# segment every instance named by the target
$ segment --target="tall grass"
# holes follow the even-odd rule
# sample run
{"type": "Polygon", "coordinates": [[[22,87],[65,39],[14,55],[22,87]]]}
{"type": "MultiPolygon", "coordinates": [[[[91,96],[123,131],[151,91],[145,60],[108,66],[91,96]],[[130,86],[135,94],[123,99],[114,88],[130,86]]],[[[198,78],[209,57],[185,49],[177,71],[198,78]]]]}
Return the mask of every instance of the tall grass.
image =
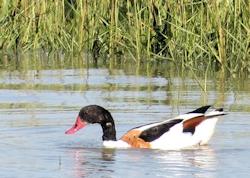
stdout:
{"type": "Polygon", "coordinates": [[[109,1],[103,0],[49,0],[45,1],[39,0],[35,1],[31,0],[0,0],[0,48],[3,51],[15,50],[13,51],[24,50],[42,49],[45,51],[61,51],[78,53],[82,51],[92,53],[95,60],[101,56],[110,56],[119,57],[124,56],[133,60],[139,65],[142,62],[156,60],[171,60],[180,65],[195,68],[205,66],[210,66],[213,68],[227,70],[233,73],[240,71],[244,71],[250,72],[250,0],[220,0],[216,1],[206,0],[145,0],[135,1],[127,0],[123,1],[113,0],[109,1]]]}

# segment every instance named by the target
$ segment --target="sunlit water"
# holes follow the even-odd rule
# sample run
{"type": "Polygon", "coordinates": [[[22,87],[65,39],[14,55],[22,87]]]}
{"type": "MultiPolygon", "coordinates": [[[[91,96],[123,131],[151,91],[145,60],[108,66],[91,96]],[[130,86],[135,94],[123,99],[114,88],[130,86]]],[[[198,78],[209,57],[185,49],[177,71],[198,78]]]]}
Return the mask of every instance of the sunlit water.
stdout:
{"type": "Polygon", "coordinates": [[[37,178],[63,178],[102,177],[106,178],[133,177],[239,177],[250,177],[250,80],[242,81],[243,85],[237,87],[229,83],[222,84],[215,79],[207,79],[207,93],[203,92],[197,81],[187,77],[183,79],[177,76],[171,78],[160,76],[153,77],[131,74],[127,74],[122,70],[115,70],[111,72],[103,67],[98,69],[89,69],[47,70],[19,72],[15,71],[10,72],[4,70],[0,72],[0,178],[28,177],[37,178]],[[213,104],[224,107],[229,114],[219,121],[214,135],[209,145],[194,149],[178,151],[170,151],[139,149],[103,149],[101,138],[101,128],[97,125],[90,125],[75,135],[65,135],[64,131],[72,125],[81,107],[90,104],[99,104],[110,110],[115,120],[118,138],[129,129],[139,125],[162,120],[194,109],[204,104],[213,104]]]}

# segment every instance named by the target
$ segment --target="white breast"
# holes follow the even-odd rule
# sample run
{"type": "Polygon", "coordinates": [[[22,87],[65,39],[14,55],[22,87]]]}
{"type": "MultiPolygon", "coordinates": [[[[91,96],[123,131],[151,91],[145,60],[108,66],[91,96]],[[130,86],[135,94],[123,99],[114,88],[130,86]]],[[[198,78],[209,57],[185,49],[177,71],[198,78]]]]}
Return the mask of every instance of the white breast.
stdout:
{"type": "Polygon", "coordinates": [[[125,142],[121,140],[116,140],[118,141],[103,141],[103,146],[107,148],[130,148],[130,145],[125,142]]]}

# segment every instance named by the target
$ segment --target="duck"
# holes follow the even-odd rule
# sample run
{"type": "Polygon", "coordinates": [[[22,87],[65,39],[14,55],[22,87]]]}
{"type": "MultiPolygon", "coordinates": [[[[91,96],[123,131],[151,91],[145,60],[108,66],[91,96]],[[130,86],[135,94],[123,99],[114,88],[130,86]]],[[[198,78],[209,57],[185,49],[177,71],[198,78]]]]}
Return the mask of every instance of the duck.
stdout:
{"type": "Polygon", "coordinates": [[[100,124],[102,128],[103,133],[102,138],[103,142],[103,146],[107,148],[133,148],[156,149],[172,150],[183,149],[202,145],[206,145],[211,138],[214,132],[216,124],[218,120],[221,116],[225,115],[223,108],[216,108],[207,113],[207,111],[212,105],[206,105],[187,113],[179,115],[173,118],[158,122],[150,123],[140,126],[133,128],[128,131],[119,139],[116,138],[116,131],[114,119],[109,111],[103,107],[98,105],[89,105],[80,109],[79,113],[73,126],[64,133],[67,134],[73,134],[75,133],[89,124],[100,124]]]}

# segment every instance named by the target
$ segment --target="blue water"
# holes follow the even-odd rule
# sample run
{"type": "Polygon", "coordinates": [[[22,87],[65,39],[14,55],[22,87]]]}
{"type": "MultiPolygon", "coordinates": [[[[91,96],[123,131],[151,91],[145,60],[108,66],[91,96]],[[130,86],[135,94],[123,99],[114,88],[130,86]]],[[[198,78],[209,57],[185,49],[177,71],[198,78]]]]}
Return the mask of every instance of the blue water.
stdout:
{"type": "Polygon", "coordinates": [[[108,69],[103,68],[99,69],[82,69],[29,71],[25,73],[4,71],[0,72],[0,178],[25,178],[29,177],[36,178],[68,178],[97,177],[108,178],[131,177],[214,177],[250,177],[250,103],[250,81],[245,79],[240,87],[233,83],[225,83],[225,87],[221,89],[221,85],[217,80],[212,78],[207,80],[207,93],[203,92],[198,82],[190,77],[182,78],[177,76],[172,78],[161,76],[149,77],[131,74],[127,74],[122,70],[116,70],[111,73],[108,69]],[[81,107],[90,104],[99,104],[110,110],[115,120],[118,138],[132,127],[156,121],[160,121],[194,109],[204,104],[213,104],[224,107],[229,114],[225,116],[218,122],[215,133],[209,144],[200,148],[178,151],[171,151],[140,149],[103,149],[101,138],[101,128],[97,125],[90,125],[75,135],[65,135],[63,131],[71,127],[81,107]]]}

